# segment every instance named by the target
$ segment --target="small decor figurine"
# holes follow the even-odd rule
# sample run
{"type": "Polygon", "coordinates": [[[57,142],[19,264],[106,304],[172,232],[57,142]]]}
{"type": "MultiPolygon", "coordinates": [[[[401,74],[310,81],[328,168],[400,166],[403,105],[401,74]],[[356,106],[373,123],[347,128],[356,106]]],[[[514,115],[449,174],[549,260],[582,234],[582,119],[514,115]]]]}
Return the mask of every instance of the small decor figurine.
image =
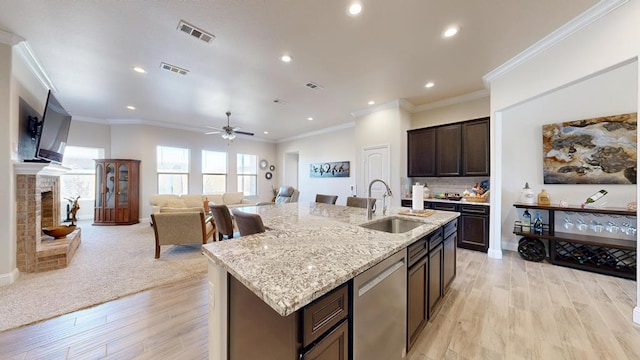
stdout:
{"type": "Polygon", "coordinates": [[[75,226],[76,220],[77,222],[76,214],[80,207],[78,203],[78,198],[79,200],[80,196],[78,196],[74,199],[75,198],[64,198],[69,202],[70,206],[70,210],[69,210],[71,222],[71,226],[75,226]]]}
{"type": "Polygon", "coordinates": [[[276,188],[272,186],[272,200],[270,201],[275,202],[277,195],[279,190],[276,188]]]}
{"type": "Polygon", "coordinates": [[[76,228],[76,214],[80,207],[78,203],[79,195],[75,199],[71,198],[64,198],[69,202],[70,208],[69,213],[71,221],[71,224],[67,226],[63,225],[44,228],[41,229],[46,235],[54,237],[56,239],[60,239],[64,238],[69,234],[73,232],[76,228]]]}

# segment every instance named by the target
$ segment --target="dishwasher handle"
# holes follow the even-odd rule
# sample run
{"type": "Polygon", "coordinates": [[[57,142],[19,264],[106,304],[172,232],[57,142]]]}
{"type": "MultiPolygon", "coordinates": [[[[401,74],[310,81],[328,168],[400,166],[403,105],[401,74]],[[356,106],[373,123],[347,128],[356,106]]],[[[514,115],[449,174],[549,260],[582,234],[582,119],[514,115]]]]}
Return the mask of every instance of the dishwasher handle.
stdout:
{"type": "Polygon", "coordinates": [[[371,279],[360,286],[358,290],[358,297],[361,297],[380,283],[390,276],[399,269],[404,268],[405,264],[405,257],[396,262],[391,265],[384,270],[379,273],[371,279]]]}

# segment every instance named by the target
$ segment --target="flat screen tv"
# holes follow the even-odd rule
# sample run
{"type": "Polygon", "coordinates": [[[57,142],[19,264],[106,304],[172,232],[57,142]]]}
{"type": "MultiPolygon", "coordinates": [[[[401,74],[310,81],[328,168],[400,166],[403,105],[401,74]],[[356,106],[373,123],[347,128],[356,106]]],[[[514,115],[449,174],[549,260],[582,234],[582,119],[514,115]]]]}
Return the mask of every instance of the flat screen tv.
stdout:
{"type": "Polygon", "coordinates": [[[43,115],[41,129],[36,150],[36,158],[44,161],[48,161],[58,163],[62,162],[64,152],[70,127],[71,120],[71,116],[60,104],[51,92],[49,91],[43,115]]]}

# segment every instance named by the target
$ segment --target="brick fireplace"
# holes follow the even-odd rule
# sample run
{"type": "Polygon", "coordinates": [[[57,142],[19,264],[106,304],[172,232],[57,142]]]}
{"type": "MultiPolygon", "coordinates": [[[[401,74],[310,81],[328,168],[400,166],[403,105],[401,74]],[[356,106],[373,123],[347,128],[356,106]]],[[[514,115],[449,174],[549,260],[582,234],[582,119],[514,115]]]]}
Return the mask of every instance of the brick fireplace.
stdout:
{"type": "Polygon", "coordinates": [[[60,225],[60,176],[69,170],[63,167],[45,163],[15,163],[16,181],[17,257],[17,269],[22,272],[40,272],[63,268],[69,264],[81,241],[81,231],[79,227],[65,238],[61,239],[55,239],[42,233],[42,228],[60,225]]]}

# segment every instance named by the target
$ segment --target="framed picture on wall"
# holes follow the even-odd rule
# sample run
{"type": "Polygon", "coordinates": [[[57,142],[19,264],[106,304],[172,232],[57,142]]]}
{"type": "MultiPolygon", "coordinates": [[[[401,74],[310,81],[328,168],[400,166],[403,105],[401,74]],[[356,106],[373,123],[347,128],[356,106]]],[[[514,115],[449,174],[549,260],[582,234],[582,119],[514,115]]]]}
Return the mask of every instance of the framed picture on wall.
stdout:
{"type": "Polygon", "coordinates": [[[637,134],[637,113],[622,114],[543,125],[543,175],[545,184],[636,184],[637,134]]]}
{"type": "Polygon", "coordinates": [[[342,161],[340,162],[336,162],[314,163],[310,164],[310,177],[315,178],[344,177],[350,177],[349,170],[350,161],[342,161]]]}

